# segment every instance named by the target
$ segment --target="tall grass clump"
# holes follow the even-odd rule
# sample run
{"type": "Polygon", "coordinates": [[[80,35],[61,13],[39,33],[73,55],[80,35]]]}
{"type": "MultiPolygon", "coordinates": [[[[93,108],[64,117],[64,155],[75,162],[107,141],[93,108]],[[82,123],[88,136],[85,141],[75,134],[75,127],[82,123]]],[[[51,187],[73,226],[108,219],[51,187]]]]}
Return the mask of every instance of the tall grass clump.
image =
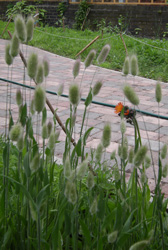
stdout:
{"type": "MultiPolygon", "coordinates": [[[[94,96],[101,92],[102,81],[95,82],[94,76],[84,103],[85,106],[78,141],[74,140],[76,125],[77,110],[81,99],[80,87],[75,81],[80,71],[80,60],[75,62],[72,74],[74,79],[69,88],[69,99],[70,105],[69,116],[66,121],[64,130],[66,134],[65,145],[63,152],[62,164],[58,165],[54,157],[59,146],[59,131],[56,125],[56,113],[54,113],[53,122],[47,118],[46,100],[47,100],[43,81],[50,71],[48,61],[38,62],[37,54],[31,54],[28,58],[28,65],[27,72],[29,76],[37,85],[29,101],[31,111],[27,113],[28,105],[19,89],[16,93],[16,102],[18,106],[18,120],[14,122],[11,111],[7,138],[0,137],[0,219],[0,243],[1,249],[26,249],[30,250],[37,249],[75,249],[114,249],[118,250],[155,249],[167,249],[168,245],[167,232],[167,224],[168,218],[166,210],[167,202],[162,195],[160,185],[162,178],[167,176],[168,166],[165,161],[167,153],[167,146],[162,147],[159,153],[159,167],[154,196],[152,200],[145,169],[151,166],[152,162],[148,155],[149,149],[142,142],[135,109],[131,107],[139,104],[139,98],[130,85],[125,85],[124,92],[126,98],[130,101],[130,106],[125,106],[121,102],[115,106],[115,113],[120,115],[121,119],[120,131],[122,139],[117,152],[113,151],[109,159],[106,152],[112,143],[113,133],[113,124],[107,122],[104,126],[100,142],[95,150],[86,151],[86,144],[93,127],[87,128],[87,115],[94,96]],[[134,146],[129,150],[126,134],[127,123],[134,128],[134,146]],[[126,178],[126,169],[129,163],[131,167],[131,173],[128,182],[126,178]],[[42,138],[43,144],[41,147],[38,139],[42,138]]],[[[98,56],[97,60],[99,64],[105,61],[110,48],[108,44],[98,56]]],[[[90,66],[95,56],[95,51],[91,51],[86,60],[84,72],[90,66]]],[[[6,60],[8,66],[12,63],[9,46],[6,50],[6,60]]],[[[23,37],[23,30],[18,30],[18,37],[23,37]]],[[[62,86],[59,91],[60,96],[63,91],[62,86]]],[[[157,93],[157,101],[161,99],[157,93]]],[[[160,93],[158,85],[156,92],[160,93]]],[[[19,16],[19,23],[23,19],[19,16]]],[[[129,69],[125,69],[125,76],[129,69]]]]}

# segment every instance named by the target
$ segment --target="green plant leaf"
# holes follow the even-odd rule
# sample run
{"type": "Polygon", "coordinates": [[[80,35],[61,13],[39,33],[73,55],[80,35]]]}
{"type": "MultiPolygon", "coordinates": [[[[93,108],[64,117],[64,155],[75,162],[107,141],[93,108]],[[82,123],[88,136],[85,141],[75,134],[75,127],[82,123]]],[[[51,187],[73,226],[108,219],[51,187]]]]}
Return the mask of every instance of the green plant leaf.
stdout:
{"type": "Polygon", "coordinates": [[[47,194],[47,189],[49,188],[49,184],[46,185],[46,186],[41,189],[37,196],[37,202],[36,200],[37,204],[37,206],[38,212],[40,210],[41,206],[42,203],[44,199],[46,194],[47,194]]]}
{"type": "Polygon", "coordinates": [[[66,121],[65,127],[67,136],[68,138],[72,138],[71,137],[68,127],[70,123],[70,119],[69,117],[66,121]]]}
{"type": "Polygon", "coordinates": [[[129,216],[122,229],[122,232],[120,233],[127,233],[127,232],[130,228],[132,221],[133,216],[135,212],[137,209],[138,208],[134,209],[130,215],[129,216]]]}
{"type": "Polygon", "coordinates": [[[75,147],[76,152],[79,158],[81,155],[82,151],[81,147],[82,149],[82,144],[81,137],[78,141],[76,146],[75,147]]]}
{"type": "MultiPolygon", "coordinates": [[[[65,198],[61,199],[58,198],[58,203],[60,200],[58,215],[57,213],[57,218],[59,218],[54,225],[52,232],[52,236],[51,234],[52,239],[53,249],[58,249],[59,236],[58,233],[60,229],[60,228],[62,225],[62,223],[59,223],[62,221],[63,222],[65,210],[67,203],[67,199],[64,197],[65,198]]],[[[62,196],[60,197],[62,198],[62,196]]]]}
{"type": "Polygon", "coordinates": [[[92,127],[88,129],[85,133],[83,137],[83,145],[86,145],[87,138],[88,138],[91,132],[94,128],[95,127],[92,127]]]}
{"type": "Polygon", "coordinates": [[[34,137],[33,138],[33,158],[35,156],[38,151],[38,145],[34,137]]]}
{"type": "Polygon", "coordinates": [[[5,189],[1,191],[0,200],[0,216],[1,220],[3,218],[5,218],[5,189]]]}
{"type": "Polygon", "coordinates": [[[33,139],[33,133],[32,120],[30,116],[28,119],[27,125],[28,133],[28,134],[31,139],[33,139]]]}
{"type": "Polygon", "coordinates": [[[25,102],[25,104],[22,108],[21,112],[20,121],[23,127],[25,126],[27,118],[27,105],[25,102]]]}
{"type": "Polygon", "coordinates": [[[33,220],[36,221],[37,221],[38,216],[37,215],[37,208],[34,202],[31,201],[33,200],[29,200],[29,206],[31,215],[33,220]]]}
{"type": "Polygon", "coordinates": [[[12,232],[11,228],[9,227],[11,226],[8,226],[8,230],[6,231],[3,239],[3,243],[1,247],[3,248],[1,249],[7,249],[7,246],[11,240],[12,232]]]}
{"type": "Polygon", "coordinates": [[[45,151],[46,156],[50,156],[50,152],[51,153],[49,148],[47,147],[45,151]]]}
{"type": "Polygon", "coordinates": [[[29,156],[29,152],[27,152],[24,158],[23,164],[24,166],[25,172],[27,177],[30,177],[31,175],[30,165],[29,156]]]}
{"type": "Polygon", "coordinates": [[[6,169],[9,164],[9,154],[8,156],[9,148],[8,150],[9,146],[7,143],[5,147],[4,146],[3,155],[3,161],[4,169],[5,167],[6,169]]]}
{"type": "Polygon", "coordinates": [[[159,170],[158,179],[158,183],[160,183],[162,176],[162,163],[160,157],[159,158],[159,170]]]}
{"type": "Polygon", "coordinates": [[[101,220],[103,220],[105,213],[105,205],[106,203],[104,197],[104,193],[101,189],[98,203],[98,208],[97,217],[101,220]]]}
{"type": "Polygon", "coordinates": [[[55,164],[54,162],[51,166],[50,171],[50,183],[51,185],[54,179],[54,170],[55,164]]]}
{"type": "Polygon", "coordinates": [[[45,106],[42,112],[42,125],[46,122],[47,116],[47,111],[45,106]]]}
{"type": "Polygon", "coordinates": [[[44,173],[44,185],[47,186],[45,185],[49,184],[48,174],[48,170],[46,169],[44,173]]]}
{"type": "Polygon", "coordinates": [[[85,101],[85,106],[88,107],[92,101],[93,96],[92,93],[92,89],[90,89],[90,91],[85,101]]]}
{"type": "Polygon", "coordinates": [[[12,114],[10,109],[10,113],[9,111],[10,115],[9,126],[9,132],[11,128],[14,124],[12,114]]]}
{"type": "Polygon", "coordinates": [[[122,226],[123,211],[123,209],[120,203],[117,204],[117,205],[115,217],[114,230],[113,228],[114,232],[116,230],[120,231],[120,230],[122,226]]]}
{"type": "Polygon", "coordinates": [[[71,221],[70,214],[69,210],[66,210],[65,213],[65,236],[69,237],[68,236],[70,235],[71,229],[71,221]]]}
{"type": "Polygon", "coordinates": [[[76,151],[76,148],[74,148],[71,154],[71,159],[70,157],[71,163],[72,166],[72,162],[73,163],[76,151]]]}
{"type": "Polygon", "coordinates": [[[81,220],[79,220],[79,224],[80,223],[83,235],[86,240],[88,245],[90,246],[91,242],[91,240],[90,231],[85,223],[81,220]]]}
{"type": "Polygon", "coordinates": [[[113,225],[115,219],[116,209],[115,205],[116,207],[115,203],[112,203],[111,206],[112,210],[110,210],[110,214],[105,217],[102,225],[102,229],[109,227],[110,227],[110,230],[112,225],[113,225]]]}
{"type": "Polygon", "coordinates": [[[102,237],[100,237],[98,243],[98,250],[103,250],[103,241],[102,237]]]}

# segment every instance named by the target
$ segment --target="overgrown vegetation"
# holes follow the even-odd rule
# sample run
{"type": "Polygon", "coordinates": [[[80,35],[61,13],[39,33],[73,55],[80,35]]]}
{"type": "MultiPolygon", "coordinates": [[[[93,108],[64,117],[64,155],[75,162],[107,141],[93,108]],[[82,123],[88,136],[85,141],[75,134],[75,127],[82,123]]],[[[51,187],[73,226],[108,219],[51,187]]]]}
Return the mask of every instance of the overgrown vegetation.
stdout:
{"type": "MultiPolygon", "coordinates": [[[[160,185],[161,179],[168,174],[168,165],[164,163],[167,153],[167,144],[159,152],[158,174],[156,178],[154,163],[147,154],[148,148],[142,144],[135,110],[121,103],[116,105],[115,113],[120,115],[122,140],[117,152],[112,153],[110,159],[106,159],[106,150],[111,141],[111,124],[107,123],[104,126],[101,140],[96,150],[92,150],[88,153],[85,152],[86,143],[93,127],[86,129],[84,127],[92,100],[101,90],[102,84],[101,80],[94,82],[94,78],[90,85],[90,89],[86,99],[82,122],[77,143],[73,138],[75,131],[75,122],[80,101],[80,86],[74,82],[80,71],[80,59],[76,60],[73,67],[73,74],[74,80],[69,89],[70,112],[64,128],[66,134],[65,147],[63,155],[63,165],[57,165],[54,158],[59,142],[59,131],[56,127],[58,119],[55,110],[52,123],[47,118],[45,89],[43,85],[47,85],[47,77],[49,73],[49,64],[45,57],[42,63],[38,61],[37,53],[31,53],[28,58],[27,71],[31,85],[33,80],[37,85],[33,95],[29,95],[30,108],[26,102],[24,93],[17,89],[16,96],[16,103],[18,107],[18,118],[15,124],[11,112],[7,110],[6,122],[9,118],[9,128],[6,123],[5,138],[0,140],[1,149],[0,168],[0,241],[1,249],[26,249],[30,250],[37,249],[75,249],[101,249],[131,250],[144,249],[148,250],[161,249],[166,250],[168,246],[168,216],[166,212],[167,202],[161,193],[160,185]],[[153,166],[155,181],[155,193],[152,201],[145,170],[151,165],[153,166]],[[125,133],[127,128],[126,121],[134,127],[135,146],[129,150],[125,133]],[[127,184],[126,179],[126,169],[128,163],[132,165],[132,174],[127,184]],[[44,144],[40,150],[39,143],[41,137],[44,144]],[[14,158],[11,165],[11,154],[13,154],[14,158]]],[[[28,20],[30,27],[25,29],[24,20],[19,16],[15,21],[16,26],[15,35],[18,39],[12,39],[11,44],[7,45],[5,59],[10,71],[13,60],[12,54],[16,56],[19,52],[18,47],[18,40],[26,41],[32,34],[32,19],[28,20]],[[26,36],[26,32],[31,33],[26,36]],[[17,24],[21,25],[19,29],[17,24]]],[[[110,56],[110,45],[105,45],[97,57],[95,50],[91,50],[85,61],[85,70],[96,60],[99,66],[110,56]]],[[[137,56],[133,55],[125,60],[123,72],[125,76],[129,73],[136,77],[138,70],[137,56]]],[[[132,87],[126,83],[123,90],[126,97],[134,107],[139,105],[139,99],[132,87]]],[[[162,97],[161,85],[157,83],[156,88],[156,101],[158,108],[162,97]]],[[[7,84],[7,103],[11,95],[9,86],[7,84]]],[[[62,94],[64,86],[60,86],[58,95],[62,94]]]]}

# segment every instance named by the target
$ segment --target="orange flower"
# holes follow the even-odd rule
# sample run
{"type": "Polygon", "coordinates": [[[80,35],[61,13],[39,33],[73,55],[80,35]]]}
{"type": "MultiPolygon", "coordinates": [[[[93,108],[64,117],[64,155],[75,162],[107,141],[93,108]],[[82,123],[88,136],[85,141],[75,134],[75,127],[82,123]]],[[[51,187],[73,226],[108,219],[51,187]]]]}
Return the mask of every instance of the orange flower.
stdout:
{"type": "Polygon", "coordinates": [[[121,103],[117,103],[119,104],[115,106],[115,113],[117,114],[121,112],[123,108],[124,107],[122,103],[120,102],[121,103]]]}
{"type": "Polygon", "coordinates": [[[129,114],[129,108],[126,106],[122,106],[124,105],[120,102],[121,103],[117,103],[119,104],[115,106],[115,112],[116,114],[121,113],[121,112],[124,107],[124,116],[128,116],[129,114]]]}

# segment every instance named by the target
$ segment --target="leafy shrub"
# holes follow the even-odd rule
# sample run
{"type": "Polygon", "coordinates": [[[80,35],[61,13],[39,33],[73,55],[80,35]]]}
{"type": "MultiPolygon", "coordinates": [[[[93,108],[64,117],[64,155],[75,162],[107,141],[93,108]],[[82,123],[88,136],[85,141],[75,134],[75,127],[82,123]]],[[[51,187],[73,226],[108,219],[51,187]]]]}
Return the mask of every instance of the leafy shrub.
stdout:
{"type": "Polygon", "coordinates": [[[59,27],[59,25],[63,26],[64,24],[65,19],[64,15],[67,8],[66,4],[63,2],[62,2],[58,4],[57,12],[58,16],[58,22],[57,20],[56,25],[58,25],[59,27]]]}
{"type": "Polygon", "coordinates": [[[19,1],[14,4],[10,3],[6,12],[7,17],[9,20],[12,16],[13,20],[17,14],[21,14],[25,16],[26,17],[30,15],[34,16],[37,12],[38,10],[39,16],[39,21],[40,23],[44,23],[45,22],[45,18],[46,10],[42,9],[39,9],[36,5],[30,5],[28,1],[24,0],[20,1],[19,1]]]}
{"type": "Polygon", "coordinates": [[[85,1],[81,1],[79,5],[79,9],[76,11],[75,16],[75,28],[77,29],[81,29],[85,18],[86,16],[86,14],[89,8],[89,4],[88,4],[87,0],[83,0],[85,1]]]}

